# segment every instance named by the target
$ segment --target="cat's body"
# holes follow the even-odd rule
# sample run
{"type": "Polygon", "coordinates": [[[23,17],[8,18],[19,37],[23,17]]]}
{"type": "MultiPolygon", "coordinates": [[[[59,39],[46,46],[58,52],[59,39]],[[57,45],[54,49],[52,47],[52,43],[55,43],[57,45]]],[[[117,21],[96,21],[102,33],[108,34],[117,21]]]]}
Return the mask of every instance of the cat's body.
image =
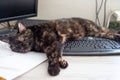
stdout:
{"type": "Polygon", "coordinates": [[[45,52],[48,58],[48,71],[50,75],[57,75],[60,71],[60,66],[61,68],[65,68],[69,65],[68,64],[65,60],[62,59],[62,52],[63,44],[68,41],[71,40],[78,40],[83,37],[87,36],[100,37],[107,38],[115,40],[117,40],[120,38],[114,33],[112,33],[107,29],[99,27],[93,22],[89,20],[78,18],[69,18],[67,19],[62,19],[54,20],[50,20],[45,23],[40,24],[35,26],[30,26],[32,27],[25,28],[24,25],[20,24],[18,25],[19,29],[19,32],[17,32],[15,37],[10,38],[10,46],[13,51],[20,52],[27,52],[33,50],[33,51],[42,52],[40,51],[45,52]]]}

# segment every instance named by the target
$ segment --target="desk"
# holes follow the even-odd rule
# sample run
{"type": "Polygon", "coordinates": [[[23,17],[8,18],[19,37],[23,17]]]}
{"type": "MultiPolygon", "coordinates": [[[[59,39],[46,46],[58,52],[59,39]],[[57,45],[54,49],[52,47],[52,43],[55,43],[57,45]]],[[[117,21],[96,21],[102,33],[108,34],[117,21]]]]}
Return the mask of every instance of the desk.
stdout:
{"type": "Polygon", "coordinates": [[[70,66],[66,69],[61,69],[61,71],[59,75],[54,77],[50,76],[49,75],[47,72],[47,61],[44,62],[32,70],[19,77],[13,80],[120,80],[120,55],[116,55],[118,56],[64,56],[64,59],[68,61],[69,65],[70,66]]]}

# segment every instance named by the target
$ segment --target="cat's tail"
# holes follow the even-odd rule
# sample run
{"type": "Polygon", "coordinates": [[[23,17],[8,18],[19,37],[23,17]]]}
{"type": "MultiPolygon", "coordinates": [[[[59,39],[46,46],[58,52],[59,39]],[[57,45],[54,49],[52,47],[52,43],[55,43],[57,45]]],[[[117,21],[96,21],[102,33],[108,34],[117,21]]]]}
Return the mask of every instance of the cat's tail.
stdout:
{"type": "Polygon", "coordinates": [[[98,37],[110,39],[120,42],[120,34],[118,33],[116,32],[118,31],[111,31],[110,29],[102,27],[96,27],[92,25],[90,27],[90,25],[85,29],[87,29],[87,33],[86,36],[98,37]]]}

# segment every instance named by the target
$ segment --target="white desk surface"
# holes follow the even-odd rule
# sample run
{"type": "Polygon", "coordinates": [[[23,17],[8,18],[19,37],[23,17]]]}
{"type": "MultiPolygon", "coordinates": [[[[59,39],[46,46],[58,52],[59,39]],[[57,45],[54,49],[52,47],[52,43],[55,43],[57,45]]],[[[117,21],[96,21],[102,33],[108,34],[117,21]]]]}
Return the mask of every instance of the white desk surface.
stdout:
{"type": "Polygon", "coordinates": [[[64,59],[68,61],[69,65],[67,69],[61,69],[61,71],[59,75],[54,77],[48,75],[47,70],[47,61],[44,62],[32,70],[19,77],[13,80],[120,80],[120,55],[116,55],[118,56],[64,56],[64,59]]]}

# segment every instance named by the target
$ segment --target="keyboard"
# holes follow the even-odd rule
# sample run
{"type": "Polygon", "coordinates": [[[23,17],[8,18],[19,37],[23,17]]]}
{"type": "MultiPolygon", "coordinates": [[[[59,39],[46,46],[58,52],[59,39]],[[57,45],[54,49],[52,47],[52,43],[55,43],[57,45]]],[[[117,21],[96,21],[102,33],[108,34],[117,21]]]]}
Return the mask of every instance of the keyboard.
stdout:
{"type": "Polygon", "coordinates": [[[13,36],[15,30],[14,30],[11,28],[2,28],[4,29],[0,29],[0,39],[7,38],[11,36],[13,36]]]}
{"type": "Polygon", "coordinates": [[[27,27],[29,27],[37,25],[41,23],[46,23],[47,21],[48,20],[43,20],[31,19],[24,19],[17,22],[21,22],[23,24],[27,27]]]}
{"type": "Polygon", "coordinates": [[[116,54],[120,54],[120,43],[117,42],[113,40],[102,38],[87,37],[85,37],[77,41],[70,41],[66,43],[65,43],[63,51],[63,55],[109,55],[110,54],[111,55],[116,54]]]}
{"type": "MultiPolygon", "coordinates": [[[[22,19],[24,20],[19,20],[16,24],[15,28],[18,28],[17,24],[20,22],[23,23],[26,27],[35,26],[33,25],[38,25],[38,24],[46,22],[48,20],[40,20],[34,19],[36,20],[30,19],[22,19]]],[[[4,38],[6,38],[10,37],[14,35],[15,30],[10,27],[5,27],[7,28],[0,29],[0,40],[4,38]]]]}

